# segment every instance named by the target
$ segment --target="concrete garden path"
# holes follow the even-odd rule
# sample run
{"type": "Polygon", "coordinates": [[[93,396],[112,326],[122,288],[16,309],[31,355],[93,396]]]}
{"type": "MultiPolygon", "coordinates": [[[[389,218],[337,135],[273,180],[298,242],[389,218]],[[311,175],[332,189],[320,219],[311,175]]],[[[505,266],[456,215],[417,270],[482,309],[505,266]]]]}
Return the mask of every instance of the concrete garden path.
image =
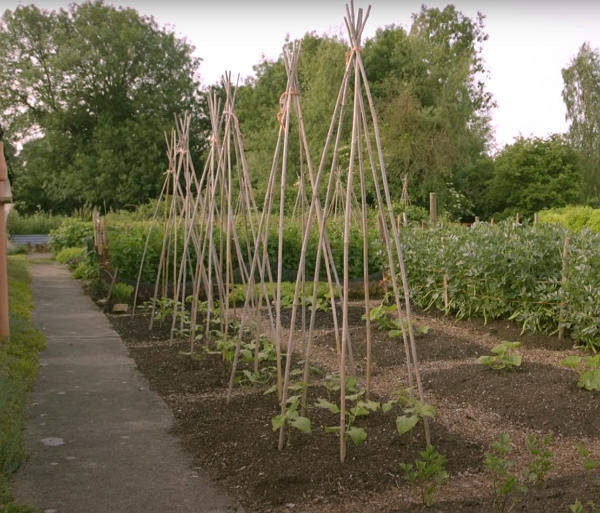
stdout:
{"type": "Polygon", "coordinates": [[[30,504],[43,513],[231,513],[244,511],[229,498],[214,488],[192,465],[191,459],[168,432],[172,419],[170,411],[136,369],[121,340],[104,315],[82,291],[66,270],[56,264],[42,261],[31,266],[34,307],[32,319],[35,326],[43,332],[47,340],[47,348],[40,356],[40,368],[34,390],[30,397],[29,416],[25,435],[29,460],[17,473],[13,481],[16,500],[30,504]]]}

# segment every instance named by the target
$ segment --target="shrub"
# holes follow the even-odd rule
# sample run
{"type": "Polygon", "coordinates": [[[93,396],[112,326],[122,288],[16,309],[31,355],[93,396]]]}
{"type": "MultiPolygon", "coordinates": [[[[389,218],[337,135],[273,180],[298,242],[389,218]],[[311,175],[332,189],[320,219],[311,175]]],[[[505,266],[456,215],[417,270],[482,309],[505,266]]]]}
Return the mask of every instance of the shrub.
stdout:
{"type": "Polygon", "coordinates": [[[88,222],[72,219],[67,219],[57,228],[50,232],[50,246],[53,253],[58,254],[63,248],[83,247],[83,240],[87,237],[93,237],[93,226],[92,222],[88,222]]]}
{"type": "Polygon", "coordinates": [[[56,261],[68,267],[72,271],[76,269],[78,265],[82,263],[84,259],[84,250],[80,247],[72,247],[68,248],[65,248],[55,255],[56,261]]]}

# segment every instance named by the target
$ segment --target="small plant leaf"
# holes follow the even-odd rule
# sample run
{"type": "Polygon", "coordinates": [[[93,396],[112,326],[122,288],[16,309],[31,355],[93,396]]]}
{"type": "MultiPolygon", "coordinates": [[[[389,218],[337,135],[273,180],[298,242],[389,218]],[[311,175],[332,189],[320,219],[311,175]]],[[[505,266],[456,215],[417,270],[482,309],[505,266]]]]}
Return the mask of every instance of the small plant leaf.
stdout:
{"type": "Polygon", "coordinates": [[[511,354],[503,357],[502,360],[505,366],[508,367],[519,367],[521,364],[522,360],[522,356],[519,354],[511,354]]]}
{"type": "Polygon", "coordinates": [[[264,395],[269,395],[267,394],[273,393],[277,391],[277,385],[273,385],[273,386],[267,389],[263,394],[264,395]]]}
{"type": "Polygon", "coordinates": [[[358,446],[367,438],[367,434],[363,428],[353,427],[347,430],[346,434],[350,437],[354,444],[358,446]]]}
{"type": "Polygon", "coordinates": [[[276,415],[271,419],[273,432],[281,428],[285,423],[285,416],[280,415],[276,415]]]}
{"type": "Polygon", "coordinates": [[[565,358],[560,361],[560,365],[567,367],[574,368],[576,368],[581,360],[581,358],[577,356],[570,356],[565,358]]]}
{"type": "Polygon", "coordinates": [[[319,398],[315,404],[316,407],[327,409],[333,414],[337,414],[341,412],[338,405],[331,402],[323,398],[319,398]]]}
{"type": "Polygon", "coordinates": [[[300,416],[300,417],[291,420],[290,423],[291,426],[305,433],[310,434],[311,432],[311,423],[309,418],[300,416]]]}
{"type": "Polygon", "coordinates": [[[397,430],[400,436],[412,430],[419,420],[419,417],[416,415],[414,415],[410,417],[405,416],[401,416],[397,417],[396,424],[397,430]]]}
{"type": "Polygon", "coordinates": [[[375,401],[370,400],[363,403],[366,408],[372,411],[377,411],[380,407],[381,406],[380,403],[375,401]]]}
{"type": "Polygon", "coordinates": [[[493,364],[496,359],[495,357],[489,356],[482,356],[478,358],[477,358],[475,362],[476,364],[491,365],[493,364]]]}
{"type": "Polygon", "coordinates": [[[390,338],[397,338],[402,336],[402,331],[397,329],[393,329],[395,330],[390,330],[388,334],[390,338]]]}
{"type": "Polygon", "coordinates": [[[394,402],[395,401],[389,401],[387,402],[382,404],[382,411],[384,414],[391,410],[393,406],[394,402]]]}

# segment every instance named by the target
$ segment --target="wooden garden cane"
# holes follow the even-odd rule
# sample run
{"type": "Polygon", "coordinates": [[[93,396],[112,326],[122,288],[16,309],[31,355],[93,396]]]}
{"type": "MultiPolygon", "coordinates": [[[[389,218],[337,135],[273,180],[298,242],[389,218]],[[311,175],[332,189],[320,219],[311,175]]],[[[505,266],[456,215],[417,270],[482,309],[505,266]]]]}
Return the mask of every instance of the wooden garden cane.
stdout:
{"type": "Polygon", "coordinates": [[[6,205],[10,204],[12,199],[8,177],[7,167],[4,155],[4,143],[0,139],[0,339],[9,337],[8,291],[7,272],[7,254],[6,231],[6,205]]]}

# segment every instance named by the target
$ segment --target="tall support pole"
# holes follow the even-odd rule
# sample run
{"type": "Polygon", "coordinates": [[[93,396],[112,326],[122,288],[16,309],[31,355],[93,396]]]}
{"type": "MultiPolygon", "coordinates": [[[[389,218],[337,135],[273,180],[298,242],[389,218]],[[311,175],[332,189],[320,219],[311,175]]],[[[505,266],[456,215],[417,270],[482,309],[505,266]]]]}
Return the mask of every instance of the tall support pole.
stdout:
{"type": "Polygon", "coordinates": [[[11,198],[8,179],[7,165],[4,156],[4,143],[0,140],[0,339],[8,338],[9,334],[8,294],[7,260],[6,227],[6,213],[5,206],[11,202],[11,198]]]}

